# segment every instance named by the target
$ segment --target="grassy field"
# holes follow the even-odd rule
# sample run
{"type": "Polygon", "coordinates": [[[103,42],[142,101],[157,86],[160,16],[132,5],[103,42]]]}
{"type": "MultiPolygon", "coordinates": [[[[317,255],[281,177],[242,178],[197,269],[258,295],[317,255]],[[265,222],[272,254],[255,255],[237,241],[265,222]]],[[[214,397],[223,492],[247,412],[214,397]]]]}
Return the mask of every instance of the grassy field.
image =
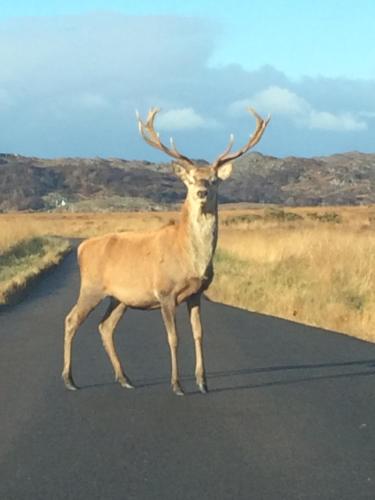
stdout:
{"type": "MultiPolygon", "coordinates": [[[[375,342],[375,207],[317,207],[286,209],[276,207],[240,205],[221,208],[219,246],[215,261],[215,279],[208,292],[210,299],[244,308],[342,332],[375,342]]],[[[3,255],[20,242],[47,235],[70,237],[86,237],[111,231],[144,230],[158,227],[178,217],[174,212],[154,212],[148,213],[135,212],[131,213],[86,214],[53,213],[29,214],[0,214],[0,251],[3,255]]]]}

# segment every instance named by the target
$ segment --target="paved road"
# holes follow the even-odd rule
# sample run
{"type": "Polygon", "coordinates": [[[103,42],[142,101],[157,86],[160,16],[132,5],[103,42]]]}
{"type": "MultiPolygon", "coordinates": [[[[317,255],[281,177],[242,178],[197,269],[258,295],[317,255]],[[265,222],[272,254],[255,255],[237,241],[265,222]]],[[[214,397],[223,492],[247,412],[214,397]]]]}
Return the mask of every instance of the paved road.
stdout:
{"type": "Polygon", "coordinates": [[[187,394],[183,399],[175,396],[169,391],[169,356],[159,312],[130,311],[120,323],[117,341],[119,351],[129,375],[138,387],[133,392],[114,384],[111,370],[95,327],[106,306],[99,306],[78,333],[74,353],[74,372],[81,391],[73,393],[64,390],[60,377],[62,365],[63,319],[77,296],[78,280],[75,256],[71,254],[62,266],[45,277],[20,305],[0,310],[0,500],[158,499],[167,500],[233,499],[276,500],[313,499],[358,500],[375,499],[375,346],[339,335],[207,302],[203,304],[206,329],[206,355],[210,393],[206,397],[196,393],[193,377],[193,347],[185,309],[179,312],[181,340],[180,357],[184,384],[187,394]]]}

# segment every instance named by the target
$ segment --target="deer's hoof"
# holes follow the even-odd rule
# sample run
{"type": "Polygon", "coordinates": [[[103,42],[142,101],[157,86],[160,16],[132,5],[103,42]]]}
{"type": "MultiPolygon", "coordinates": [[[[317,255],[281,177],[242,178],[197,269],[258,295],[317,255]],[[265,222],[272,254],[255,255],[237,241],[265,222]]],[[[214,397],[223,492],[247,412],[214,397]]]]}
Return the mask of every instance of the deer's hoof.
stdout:
{"type": "Polygon", "coordinates": [[[180,385],[181,384],[176,383],[174,384],[172,384],[172,389],[175,395],[180,396],[184,396],[184,392],[180,385]]]}
{"type": "Polygon", "coordinates": [[[71,391],[75,391],[79,389],[76,385],[71,377],[63,377],[64,383],[66,389],[71,391]]]}
{"type": "Polygon", "coordinates": [[[208,392],[208,390],[206,382],[202,382],[204,383],[198,383],[198,387],[200,392],[203,394],[207,394],[208,392]]]}
{"type": "Polygon", "coordinates": [[[121,387],[129,389],[133,389],[135,388],[134,385],[131,384],[130,381],[125,379],[121,380],[119,378],[118,382],[120,383],[121,387]]]}

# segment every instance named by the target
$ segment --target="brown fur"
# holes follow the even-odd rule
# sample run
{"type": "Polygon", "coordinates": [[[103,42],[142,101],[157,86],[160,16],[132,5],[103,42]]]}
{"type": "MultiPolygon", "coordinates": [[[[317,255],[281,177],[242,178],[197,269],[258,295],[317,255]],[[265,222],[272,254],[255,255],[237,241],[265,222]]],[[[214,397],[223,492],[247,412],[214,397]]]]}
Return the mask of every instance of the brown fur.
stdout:
{"type": "MultiPolygon", "coordinates": [[[[95,306],[105,297],[112,297],[112,301],[106,314],[99,327],[104,346],[111,360],[117,380],[125,387],[131,386],[122,368],[113,344],[113,329],[127,308],[150,309],[161,308],[164,321],[166,325],[172,360],[172,385],[176,394],[182,394],[178,376],[177,355],[178,342],[174,316],[176,306],[186,301],[199,307],[199,296],[209,285],[213,279],[212,261],[217,239],[217,211],[216,196],[208,212],[204,214],[200,206],[191,209],[192,195],[186,199],[181,214],[180,221],[172,225],[167,225],[156,231],[140,233],[133,232],[113,233],[89,239],[80,244],[78,251],[78,259],[81,277],[80,295],[78,301],[66,318],[65,339],[65,359],[63,375],[66,386],[70,389],[76,388],[71,373],[71,351],[72,341],[79,326],[95,306]],[[206,222],[208,235],[212,237],[204,240],[200,233],[200,218],[206,222]]],[[[196,313],[192,323],[195,329],[195,341],[198,345],[197,364],[200,368],[197,373],[197,382],[203,392],[205,389],[205,382],[203,356],[201,347],[202,337],[201,327],[196,326],[200,315],[196,313]]]]}
{"type": "MultiPolygon", "coordinates": [[[[165,325],[170,349],[172,370],[171,383],[174,392],[179,395],[183,394],[179,379],[177,358],[178,340],[175,317],[176,307],[183,302],[187,302],[196,350],[196,381],[202,393],[207,392],[205,376],[202,341],[203,335],[200,318],[200,295],[211,283],[213,276],[212,261],[216,247],[218,222],[217,195],[219,182],[229,177],[232,167],[226,160],[229,149],[210,167],[199,167],[174,149],[170,150],[161,144],[158,136],[152,128],[156,112],[152,109],[146,125],[140,121],[140,130],[147,142],[161,149],[180,161],[172,167],[187,187],[187,196],[181,211],[179,222],[165,226],[156,231],[140,233],[130,232],[109,234],[86,240],[78,247],[78,256],[81,278],[80,294],[77,302],[66,318],[65,325],[63,380],[68,389],[76,390],[71,371],[71,352],[73,339],[80,325],[103,298],[112,297],[107,311],[99,326],[103,344],[113,366],[116,378],[122,386],[132,388],[131,383],[125,374],[117,355],[113,341],[114,329],[127,308],[151,309],[160,308],[165,325]],[[148,136],[143,134],[143,128],[147,129],[148,136]]],[[[253,137],[259,140],[266,123],[257,116],[257,129],[253,137]]],[[[254,138],[249,138],[248,146],[254,145],[254,138]]],[[[237,155],[244,154],[246,146],[237,155]]]]}

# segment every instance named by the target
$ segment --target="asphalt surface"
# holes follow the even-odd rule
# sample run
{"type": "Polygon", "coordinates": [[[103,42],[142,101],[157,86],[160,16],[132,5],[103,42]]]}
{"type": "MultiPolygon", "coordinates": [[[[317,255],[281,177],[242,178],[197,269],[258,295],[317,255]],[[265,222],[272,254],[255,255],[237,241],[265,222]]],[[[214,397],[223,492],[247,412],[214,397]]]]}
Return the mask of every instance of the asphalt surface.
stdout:
{"type": "Polygon", "coordinates": [[[78,332],[74,346],[73,373],[82,390],[73,393],[65,390],[61,380],[64,317],[76,300],[79,282],[75,258],[73,253],[55,270],[41,280],[20,304],[0,310],[0,500],[27,499],[69,500],[92,499],[250,499],[261,500],[326,499],[349,500],[375,499],[375,346],[340,335],[203,301],[203,314],[209,393],[206,397],[197,392],[194,382],[194,350],[185,307],[179,309],[181,373],[186,397],[175,397],[169,389],[169,352],[159,311],[147,312],[129,311],[119,324],[116,342],[127,373],[138,388],[133,391],[123,389],[113,381],[112,369],[100,342],[97,325],[106,305],[100,305],[78,332]]]}

